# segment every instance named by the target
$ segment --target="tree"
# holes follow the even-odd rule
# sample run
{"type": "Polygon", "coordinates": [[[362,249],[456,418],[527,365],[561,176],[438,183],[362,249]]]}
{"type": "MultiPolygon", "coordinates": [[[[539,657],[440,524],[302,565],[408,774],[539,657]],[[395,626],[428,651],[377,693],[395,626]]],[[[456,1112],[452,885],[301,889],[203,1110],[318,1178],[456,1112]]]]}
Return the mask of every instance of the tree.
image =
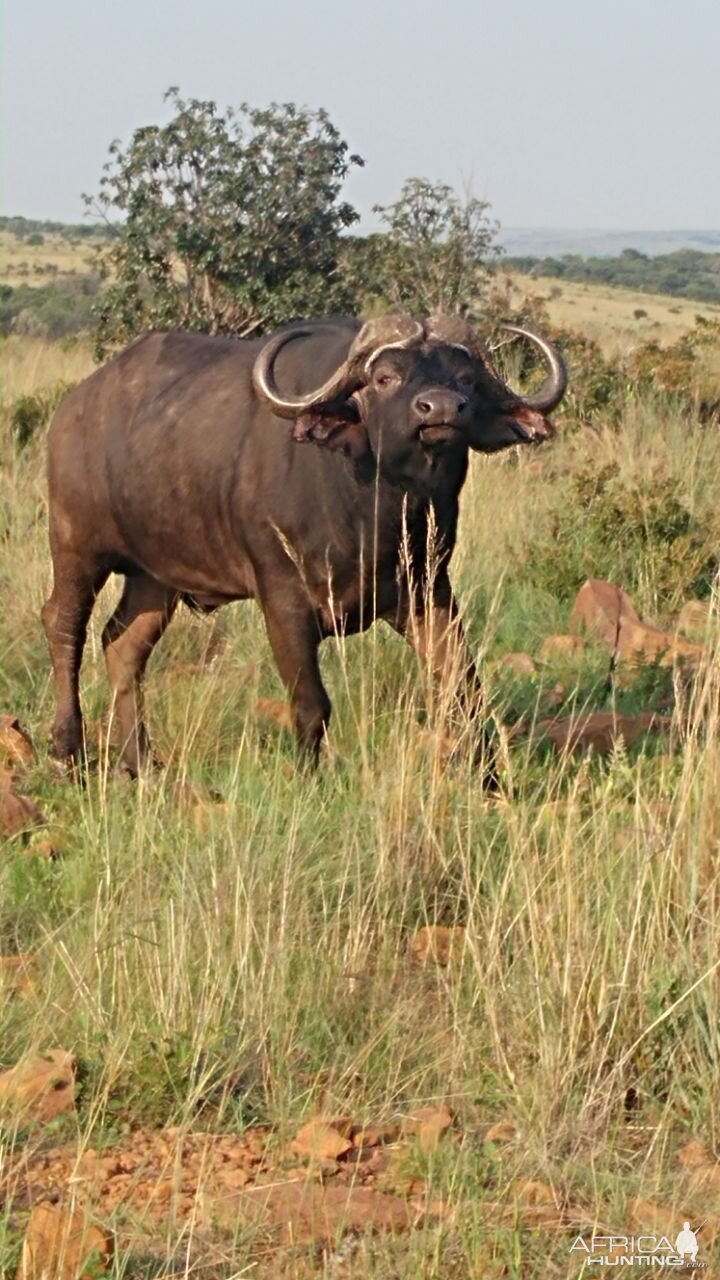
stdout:
{"type": "Polygon", "coordinates": [[[452,313],[466,313],[474,308],[485,292],[490,273],[488,261],[500,251],[493,243],[499,227],[487,217],[488,203],[467,194],[461,198],[449,185],[412,177],[405,182],[398,200],[389,206],[376,208],[388,230],[378,244],[377,282],[386,298],[397,306],[418,314],[427,314],[436,309],[452,313]]]}
{"type": "Polygon", "coordinates": [[[123,217],[107,246],[99,248],[106,285],[98,309],[97,354],[147,328],[182,328],[244,336],[299,316],[346,308],[352,302],[338,268],[339,234],[358,219],[353,207],[339,198],[343,181],[350,167],[364,162],[349,149],[324,111],[312,111],[287,104],[256,110],[246,106],[221,113],[213,101],[183,100],[173,87],[167,94],[175,112],[168,125],[137,128],[126,148],[114,141],[97,196],[85,202],[109,224],[117,213],[123,217]]]}

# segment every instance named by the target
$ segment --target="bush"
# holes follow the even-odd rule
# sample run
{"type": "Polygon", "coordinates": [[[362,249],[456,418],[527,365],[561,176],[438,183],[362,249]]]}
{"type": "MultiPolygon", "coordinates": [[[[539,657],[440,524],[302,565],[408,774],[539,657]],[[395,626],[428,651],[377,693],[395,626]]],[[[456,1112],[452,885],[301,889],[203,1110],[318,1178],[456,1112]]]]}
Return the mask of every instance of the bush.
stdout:
{"type": "Polygon", "coordinates": [[[469,314],[486,292],[489,276],[489,261],[499,252],[494,243],[498,226],[487,217],[488,204],[470,195],[459,196],[450,186],[420,178],[410,178],[404,183],[399,198],[390,206],[374,208],[388,228],[384,235],[374,237],[374,253],[363,260],[368,273],[360,282],[362,293],[382,298],[392,306],[414,314],[427,315],[437,310],[449,313],[469,314]]]}
{"type": "Polygon", "coordinates": [[[48,426],[56,408],[67,393],[73,389],[74,384],[61,381],[48,391],[31,393],[19,397],[9,409],[10,430],[13,438],[18,447],[22,449],[29,445],[36,436],[48,426]]]}
{"type": "Polygon", "coordinates": [[[708,598],[717,569],[718,547],[718,526],[708,521],[700,521],[684,506],[676,479],[648,476],[634,482],[622,480],[616,463],[597,470],[591,466],[575,474],[552,513],[548,537],[532,545],[523,568],[529,582],[569,602],[587,577],[601,577],[618,582],[631,593],[650,589],[660,608],[672,609],[688,597],[708,598]]]}
{"type": "Polygon", "coordinates": [[[26,336],[55,339],[90,331],[94,323],[93,306],[100,282],[96,276],[85,276],[72,281],[37,287],[22,284],[14,288],[5,287],[0,294],[0,334],[16,333],[26,336]]]}
{"type": "Polygon", "coordinates": [[[358,220],[354,208],[339,197],[349,167],[363,162],[349,150],[325,112],[312,112],[289,104],[221,113],[212,101],[182,100],[174,88],[167,93],[175,112],[168,125],[137,128],[126,149],[114,142],[98,198],[87,203],[107,217],[120,215],[124,220],[101,258],[108,283],[98,308],[98,355],[149,328],[175,328],[244,336],[270,329],[299,315],[326,314],[353,306],[354,296],[339,272],[341,232],[358,220]]]}

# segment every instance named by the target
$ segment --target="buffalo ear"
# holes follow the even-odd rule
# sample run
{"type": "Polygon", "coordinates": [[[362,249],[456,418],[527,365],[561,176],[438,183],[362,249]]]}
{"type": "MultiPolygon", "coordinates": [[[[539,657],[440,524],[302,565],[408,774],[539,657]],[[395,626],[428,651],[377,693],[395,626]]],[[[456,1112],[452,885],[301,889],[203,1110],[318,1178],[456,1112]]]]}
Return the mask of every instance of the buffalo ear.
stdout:
{"type": "Polygon", "coordinates": [[[499,451],[520,444],[538,444],[552,437],[555,433],[551,422],[543,414],[527,405],[517,404],[495,412],[475,427],[470,436],[470,447],[477,451],[487,453],[499,451]]]}
{"type": "Polygon", "coordinates": [[[299,416],[295,422],[291,436],[297,442],[312,442],[356,459],[363,458],[369,451],[369,440],[367,430],[363,422],[358,419],[357,412],[352,404],[330,411],[312,410],[299,416]]]}

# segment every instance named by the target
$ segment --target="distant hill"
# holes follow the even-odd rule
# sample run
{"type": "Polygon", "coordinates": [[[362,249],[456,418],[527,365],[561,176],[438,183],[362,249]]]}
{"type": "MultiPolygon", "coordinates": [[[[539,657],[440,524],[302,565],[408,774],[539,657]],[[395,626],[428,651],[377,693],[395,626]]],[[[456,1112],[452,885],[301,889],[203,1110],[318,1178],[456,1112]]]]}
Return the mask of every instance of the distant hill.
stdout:
{"type": "Polygon", "coordinates": [[[502,227],[499,236],[499,241],[506,253],[511,256],[551,257],[572,254],[590,257],[616,257],[627,247],[651,256],[670,253],[682,249],[690,249],[702,252],[720,252],[720,230],[643,231],[639,230],[580,230],[502,227]]]}
{"type": "Polygon", "coordinates": [[[564,254],[560,256],[506,255],[499,260],[499,270],[517,271],[530,276],[617,287],[655,294],[662,294],[713,304],[720,303],[720,252],[703,252],[691,249],[678,249],[669,253],[650,256],[636,249],[627,247],[617,257],[597,256],[584,257],[579,254],[564,254]]]}

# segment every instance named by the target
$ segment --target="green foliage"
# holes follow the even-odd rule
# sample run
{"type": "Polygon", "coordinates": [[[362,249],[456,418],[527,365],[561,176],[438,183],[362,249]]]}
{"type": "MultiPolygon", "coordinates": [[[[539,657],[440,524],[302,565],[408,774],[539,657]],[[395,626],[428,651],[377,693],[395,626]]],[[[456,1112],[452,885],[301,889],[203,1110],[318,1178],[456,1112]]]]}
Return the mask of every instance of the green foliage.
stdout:
{"type": "Polygon", "coordinates": [[[629,400],[657,396],[671,399],[673,406],[683,413],[700,413],[703,418],[711,418],[720,412],[715,372],[704,367],[707,357],[720,349],[720,321],[697,316],[694,328],[666,347],[654,340],[643,342],[624,356],[608,357],[597,341],[576,330],[554,328],[550,320],[545,299],[531,293],[518,300],[514,292],[512,277],[496,278],[482,305],[481,327],[493,344],[500,344],[498,363],[513,385],[529,383],[535,375],[542,376],[545,368],[538,352],[527,344],[509,341],[499,328],[505,321],[539,330],[557,343],[568,365],[570,385],[557,416],[563,418],[563,430],[570,423],[582,424],[595,421],[616,425],[620,423],[629,400]],[[503,365],[508,360],[503,348],[509,348],[512,355],[508,368],[503,365]]]}
{"type": "Polygon", "coordinates": [[[354,208],[339,197],[349,167],[363,162],[347,146],[325,112],[302,109],[290,104],[220,113],[214,101],[183,100],[174,88],[167,93],[175,114],[167,125],[138,128],[125,150],[115,141],[96,202],[87,202],[106,216],[119,215],[125,219],[116,240],[102,254],[108,282],[99,307],[98,348],[101,354],[147,327],[194,329],[242,336],[266,329],[302,314],[323,314],[352,306],[352,297],[338,270],[340,233],[358,219],[354,208]]]}
{"type": "Polygon", "coordinates": [[[708,352],[720,349],[720,320],[708,320],[698,315],[694,328],[679,338],[677,342],[665,348],[655,341],[648,341],[631,353],[627,362],[627,384],[642,392],[651,391],[666,393],[685,401],[694,402],[698,389],[696,375],[697,362],[708,352]]]}
{"type": "Polygon", "coordinates": [[[711,522],[698,520],[682,501],[677,480],[649,474],[636,481],[623,480],[616,462],[599,468],[591,465],[575,474],[552,511],[549,536],[531,546],[522,570],[527,582],[569,601],[587,577],[602,577],[619,583],[632,594],[649,586],[660,607],[673,607],[689,596],[708,598],[717,568],[718,528],[711,522]]]}
{"type": "Polygon", "coordinates": [[[58,283],[36,287],[23,283],[16,287],[4,286],[0,287],[0,335],[14,333],[30,337],[54,339],[89,331],[94,325],[93,308],[99,286],[98,278],[92,274],[58,283]]]}
{"type": "Polygon", "coordinates": [[[61,381],[49,390],[31,393],[20,396],[11,406],[9,412],[10,429],[13,438],[20,449],[25,448],[39,433],[47,427],[54,412],[60,402],[72,388],[73,384],[61,381]]]}
{"type": "Polygon", "coordinates": [[[113,229],[98,223],[67,224],[58,221],[29,219],[19,215],[9,216],[0,216],[0,232],[6,232],[27,243],[42,244],[42,239],[30,239],[45,233],[58,235],[69,241],[99,236],[106,237],[113,233],[113,229]]]}
{"type": "Polygon", "coordinates": [[[634,250],[627,249],[618,257],[585,257],[575,254],[541,258],[530,256],[511,257],[505,260],[508,268],[544,277],[555,277],[572,281],[616,285],[642,292],[662,293],[708,302],[720,302],[720,254],[689,249],[649,257],[634,250]]]}
{"type": "Polygon", "coordinates": [[[461,197],[447,185],[420,178],[410,178],[404,183],[398,200],[387,207],[375,207],[387,229],[384,235],[372,237],[366,255],[360,257],[360,265],[366,268],[360,283],[366,295],[380,297],[394,306],[413,313],[426,315],[436,310],[453,313],[466,313],[476,306],[486,291],[489,277],[488,261],[497,251],[493,243],[498,228],[487,216],[488,204],[469,195],[461,197]]]}

